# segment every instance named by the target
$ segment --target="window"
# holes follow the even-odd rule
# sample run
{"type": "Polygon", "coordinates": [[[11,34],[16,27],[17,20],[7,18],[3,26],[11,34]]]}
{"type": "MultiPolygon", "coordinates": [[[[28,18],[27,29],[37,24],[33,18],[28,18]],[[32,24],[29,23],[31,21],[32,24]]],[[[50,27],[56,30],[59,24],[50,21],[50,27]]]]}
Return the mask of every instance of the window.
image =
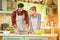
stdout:
{"type": "Polygon", "coordinates": [[[2,10],[2,0],[0,0],[0,10],[2,10]]]}

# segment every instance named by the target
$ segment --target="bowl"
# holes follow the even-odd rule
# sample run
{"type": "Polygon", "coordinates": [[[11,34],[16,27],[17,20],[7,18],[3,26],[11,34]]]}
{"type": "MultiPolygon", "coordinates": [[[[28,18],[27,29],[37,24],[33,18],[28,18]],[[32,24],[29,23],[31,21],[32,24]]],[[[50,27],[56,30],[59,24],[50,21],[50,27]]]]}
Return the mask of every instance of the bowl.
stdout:
{"type": "Polygon", "coordinates": [[[45,32],[45,30],[41,29],[39,30],[34,30],[34,33],[37,34],[44,34],[45,32]]]}
{"type": "Polygon", "coordinates": [[[3,31],[4,36],[5,35],[9,35],[10,33],[10,31],[3,31]]]}

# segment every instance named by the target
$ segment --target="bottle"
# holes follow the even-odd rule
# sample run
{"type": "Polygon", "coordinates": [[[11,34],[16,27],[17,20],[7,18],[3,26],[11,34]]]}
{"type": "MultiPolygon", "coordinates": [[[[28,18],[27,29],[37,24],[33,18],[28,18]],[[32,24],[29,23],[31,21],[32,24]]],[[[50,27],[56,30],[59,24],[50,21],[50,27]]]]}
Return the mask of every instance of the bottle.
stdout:
{"type": "Polygon", "coordinates": [[[54,27],[51,27],[51,34],[54,34],[54,27]]]}

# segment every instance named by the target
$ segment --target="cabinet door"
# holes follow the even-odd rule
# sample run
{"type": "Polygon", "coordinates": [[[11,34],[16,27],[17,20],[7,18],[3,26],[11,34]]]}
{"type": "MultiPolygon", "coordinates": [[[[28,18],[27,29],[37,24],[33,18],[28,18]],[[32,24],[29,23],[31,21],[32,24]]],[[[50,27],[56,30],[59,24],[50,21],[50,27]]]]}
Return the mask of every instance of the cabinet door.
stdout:
{"type": "Polygon", "coordinates": [[[25,40],[47,40],[47,37],[25,37],[25,40]]]}
{"type": "Polygon", "coordinates": [[[6,37],[3,37],[3,40],[24,40],[24,37],[20,37],[16,36],[17,37],[12,36],[8,37],[10,36],[6,37]]]}
{"type": "Polygon", "coordinates": [[[0,36],[0,40],[2,40],[2,36],[0,36]]]}

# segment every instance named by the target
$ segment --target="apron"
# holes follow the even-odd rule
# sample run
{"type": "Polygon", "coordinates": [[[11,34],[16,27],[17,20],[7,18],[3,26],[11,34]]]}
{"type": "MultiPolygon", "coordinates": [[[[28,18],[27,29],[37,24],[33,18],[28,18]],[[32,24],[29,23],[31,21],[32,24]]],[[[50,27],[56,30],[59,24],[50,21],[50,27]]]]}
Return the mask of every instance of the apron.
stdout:
{"type": "Polygon", "coordinates": [[[31,19],[33,30],[39,29],[37,28],[38,26],[38,17],[32,18],[31,16],[31,19]]]}
{"type": "Polygon", "coordinates": [[[29,26],[30,29],[30,32],[32,32],[37,29],[39,30],[41,25],[41,15],[40,14],[36,14],[36,16],[35,17],[31,15],[29,15],[29,22],[30,26],[29,24],[30,28],[29,26]]]}
{"type": "Polygon", "coordinates": [[[20,32],[21,31],[25,31],[24,22],[24,15],[20,16],[17,14],[16,15],[16,24],[20,32]]]}

